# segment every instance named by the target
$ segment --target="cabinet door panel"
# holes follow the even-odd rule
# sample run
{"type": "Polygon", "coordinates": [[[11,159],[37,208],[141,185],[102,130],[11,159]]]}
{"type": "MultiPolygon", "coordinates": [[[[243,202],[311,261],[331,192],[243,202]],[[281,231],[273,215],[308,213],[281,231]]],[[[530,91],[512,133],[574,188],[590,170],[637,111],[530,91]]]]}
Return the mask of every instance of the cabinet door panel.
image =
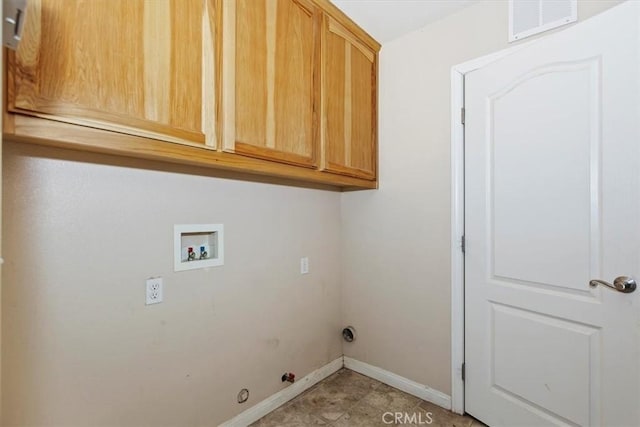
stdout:
{"type": "Polygon", "coordinates": [[[236,32],[235,98],[235,124],[236,140],[248,144],[258,145],[260,141],[266,146],[267,101],[269,88],[267,77],[267,24],[266,19],[267,13],[266,2],[251,0],[235,0],[235,7],[227,2],[226,6],[236,8],[236,32]]]}
{"type": "Polygon", "coordinates": [[[279,1],[276,40],[275,75],[275,99],[276,147],[282,151],[288,152],[311,158],[313,154],[314,130],[313,126],[314,100],[314,76],[315,34],[313,17],[311,13],[299,4],[289,1],[279,1]]]}
{"type": "Polygon", "coordinates": [[[376,126],[377,122],[376,109],[376,55],[341,26],[329,18],[325,30],[325,47],[324,64],[323,111],[326,121],[323,144],[324,148],[324,170],[336,173],[370,179],[376,178],[376,126]]]}
{"type": "Polygon", "coordinates": [[[225,138],[225,149],[236,153],[314,168],[316,164],[316,134],[315,103],[319,96],[319,78],[314,72],[318,67],[319,61],[318,34],[319,20],[315,7],[310,2],[299,0],[238,0],[224,3],[224,7],[234,10],[225,14],[226,22],[232,21],[235,25],[234,35],[226,28],[223,41],[235,51],[234,71],[230,67],[224,77],[224,90],[228,91],[224,108],[234,108],[235,124],[227,119],[225,133],[233,126],[235,134],[227,134],[225,138]]]}
{"type": "Polygon", "coordinates": [[[373,152],[375,148],[375,132],[373,118],[374,110],[373,88],[375,87],[374,64],[361,51],[351,47],[351,77],[352,127],[349,160],[347,164],[352,167],[360,170],[373,172],[375,169],[373,152]]]}
{"type": "Polygon", "coordinates": [[[101,0],[81,1],[59,0],[29,0],[22,41],[16,53],[9,52],[9,73],[8,98],[10,111],[40,116],[99,128],[172,141],[205,142],[202,130],[202,23],[204,8],[203,0],[101,0]]]}
{"type": "Polygon", "coordinates": [[[325,104],[326,130],[325,155],[328,163],[341,162],[345,155],[344,149],[345,133],[351,128],[345,124],[350,122],[351,116],[346,114],[348,105],[350,109],[350,101],[346,97],[345,89],[349,87],[346,83],[346,50],[349,46],[345,44],[345,39],[329,32],[326,39],[326,48],[327,56],[325,60],[325,87],[323,88],[325,104]]]}

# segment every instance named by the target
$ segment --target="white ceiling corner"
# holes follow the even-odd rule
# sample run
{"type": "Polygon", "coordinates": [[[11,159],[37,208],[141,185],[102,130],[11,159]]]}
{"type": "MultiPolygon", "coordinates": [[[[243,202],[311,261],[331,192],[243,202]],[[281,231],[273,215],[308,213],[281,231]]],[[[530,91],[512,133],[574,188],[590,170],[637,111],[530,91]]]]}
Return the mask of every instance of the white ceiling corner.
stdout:
{"type": "Polygon", "coordinates": [[[354,21],[378,41],[383,44],[410,32],[414,31],[457,11],[479,0],[332,0],[334,4],[344,12],[354,21]]]}

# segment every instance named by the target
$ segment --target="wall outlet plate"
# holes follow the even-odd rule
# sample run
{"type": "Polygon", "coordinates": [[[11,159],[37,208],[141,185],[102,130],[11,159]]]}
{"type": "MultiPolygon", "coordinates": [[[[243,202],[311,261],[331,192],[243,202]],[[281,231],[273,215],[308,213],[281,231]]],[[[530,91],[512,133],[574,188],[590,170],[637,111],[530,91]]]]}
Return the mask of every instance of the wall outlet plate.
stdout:
{"type": "Polygon", "coordinates": [[[146,305],[156,304],[163,301],[163,281],[161,277],[151,278],[147,279],[146,284],[146,305]]]}
{"type": "Polygon", "coordinates": [[[302,257],[300,260],[300,274],[308,274],[309,272],[309,258],[307,257],[302,257]]]}

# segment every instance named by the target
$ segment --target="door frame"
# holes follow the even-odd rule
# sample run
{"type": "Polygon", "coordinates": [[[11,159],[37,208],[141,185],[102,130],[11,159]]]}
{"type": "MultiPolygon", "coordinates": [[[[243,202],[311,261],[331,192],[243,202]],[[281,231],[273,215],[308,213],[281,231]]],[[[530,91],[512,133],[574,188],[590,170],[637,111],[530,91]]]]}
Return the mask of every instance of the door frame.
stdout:
{"type": "Polygon", "coordinates": [[[461,119],[462,110],[464,106],[464,84],[465,74],[483,67],[535,43],[540,39],[536,39],[509,47],[481,57],[455,65],[451,69],[451,182],[451,410],[456,413],[463,414],[465,409],[464,400],[464,382],[462,378],[462,366],[464,362],[464,342],[465,338],[464,321],[465,308],[464,299],[464,274],[465,256],[462,250],[462,237],[465,231],[465,220],[464,199],[465,195],[464,180],[465,166],[464,147],[464,126],[461,119]]]}

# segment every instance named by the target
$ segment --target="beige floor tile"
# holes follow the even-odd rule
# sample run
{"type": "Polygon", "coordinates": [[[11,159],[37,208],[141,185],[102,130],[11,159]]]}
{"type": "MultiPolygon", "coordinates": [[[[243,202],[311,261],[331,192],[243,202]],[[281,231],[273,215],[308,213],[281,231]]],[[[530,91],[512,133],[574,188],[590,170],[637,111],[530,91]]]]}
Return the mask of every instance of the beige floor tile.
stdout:
{"type": "Polygon", "coordinates": [[[322,384],[322,385],[309,392],[302,395],[299,399],[300,409],[306,412],[330,421],[335,421],[347,412],[347,410],[354,406],[363,395],[355,394],[349,392],[349,387],[343,387],[339,388],[334,386],[322,384]]]}
{"type": "Polygon", "coordinates": [[[324,380],[322,384],[329,387],[334,387],[343,391],[358,392],[363,395],[370,391],[375,389],[383,383],[355,372],[347,369],[342,369],[324,380]]]}
{"type": "Polygon", "coordinates": [[[383,415],[384,411],[361,402],[349,410],[348,413],[343,416],[331,425],[337,427],[368,427],[389,426],[383,422],[383,415]]]}
{"type": "Polygon", "coordinates": [[[440,427],[487,427],[469,416],[460,416],[428,402],[423,401],[413,396],[352,371],[343,369],[305,392],[289,403],[271,413],[252,425],[256,427],[294,427],[303,426],[352,427],[365,426],[369,427],[386,426],[421,427],[425,426],[440,427]],[[394,422],[396,411],[400,414],[400,422],[394,422]]]}
{"type": "Polygon", "coordinates": [[[320,426],[327,425],[327,422],[317,417],[302,410],[293,402],[277,409],[250,426],[255,427],[293,427],[316,426],[320,426]]]}
{"type": "Polygon", "coordinates": [[[407,411],[417,406],[420,401],[420,399],[389,386],[385,384],[381,384],[375,389],[366,395],[362,400],[365,403],[382,410],[392,412],[407,411]]]}

